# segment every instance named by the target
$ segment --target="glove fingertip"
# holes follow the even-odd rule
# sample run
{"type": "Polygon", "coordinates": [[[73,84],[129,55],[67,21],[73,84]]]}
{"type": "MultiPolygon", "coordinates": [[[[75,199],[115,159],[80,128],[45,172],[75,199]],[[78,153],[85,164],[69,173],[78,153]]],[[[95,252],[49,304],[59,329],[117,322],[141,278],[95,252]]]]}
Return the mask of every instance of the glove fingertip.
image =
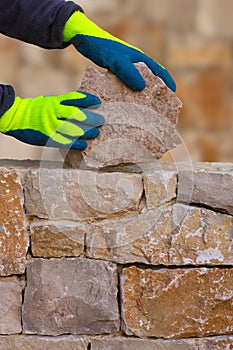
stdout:
{"type": "Polygon", "coordinates": [[[142,91],[146,86],[146,82],[139,71],[138,70],[130,60],[126,60],[124,63],[121,59],[120,64],[115,66],[112,70],[120,80],[121,80],[130,88],[135,91],[142,91]]]}
{"type": "Polygon", "coordinates": [[[81,136],[81,139],[93,139],[97,138],[100,134],[100,132],[98,128],[91,128],[93,129],[89,129],[88,132],[87,130],[83,136],[81,136]]]}
{"type": "Polygon", "coordinates": [[[130,87],[135,91],[140,91],[144,90],[144,89],[146,86],[146,80],[145,82],[144,78],[140,79],[139,79],[133,82],[130,87]]]}
{"type": "Polygon", "coordinates": [[[174,92],[176,91],[176,84],[168,70],[158,63],[150,58],[144,55],[144,59],[143,61],[151,70],[155,75],[162,79],[167,86],[174,92]]]}
{"type": "Polygon", "coordinates": [[[72,144],[70,148],[74,150],[77,150],[82,151],[86,149],[88,145],[86,141],[81,139],[76,139],[78,140],[75,140],[72,144]]]}
{"type": "Polygon", "coordinates": [[[169,88],[174,92],[176,92],[177,87],[175,81],[171,78],[167,85],[168,85],[169,88]]]}
{"type": "Polygon", "coordinates": [[[102,102],[101,101],[99,97],[93,94],[86,92],[82,91],[78,91],[76,92],[80,92],[86,95],[86,96],[83,102],[87,103],[86,104],[86,107],[93,107],[100,106],[102,102]]]}

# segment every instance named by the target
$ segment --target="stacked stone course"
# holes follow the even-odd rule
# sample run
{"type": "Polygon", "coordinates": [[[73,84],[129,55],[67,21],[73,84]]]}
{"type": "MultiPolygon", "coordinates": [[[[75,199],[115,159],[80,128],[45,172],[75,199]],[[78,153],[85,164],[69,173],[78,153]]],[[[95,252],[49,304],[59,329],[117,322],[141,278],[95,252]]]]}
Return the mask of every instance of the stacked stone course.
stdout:
{"type": "Polygon", "coordinates": [[[232,202],[233,164],[195,163],[192,170],[188,164],[180,164],[178,172],[176,165],[161,163],[146,171],[134,173],[101,171],[91,186],[87,176],[79,176],[87,170],[64,169],[60,164],[32,162],[19,163],[1,162],[0,175],[1,213],[0,254],[1,275],[0,282],[1,306],[0,311],[0,349],[43,349],[114,350],[123,349],[226,350],[233,348],[233,233],[232,202]],[[192,192],[187,185],[192,177],[192,192]]]}

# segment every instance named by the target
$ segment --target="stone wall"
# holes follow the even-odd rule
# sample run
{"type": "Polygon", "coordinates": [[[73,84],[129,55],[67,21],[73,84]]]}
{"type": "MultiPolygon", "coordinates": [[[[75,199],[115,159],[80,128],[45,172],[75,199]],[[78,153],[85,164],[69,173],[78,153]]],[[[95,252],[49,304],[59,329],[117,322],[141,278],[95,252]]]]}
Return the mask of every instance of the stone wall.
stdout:
{"type": "Polygon", "coordinates": [[[65,169],[58,163],[23,162],[19,163],[6,161],[0,164],[1,224],[0,229],[0,346],[1,350],[41,349],[116,350],[123,349],[168,350],[233,350],[233,279],[233,165],[221,163],[172,164],[158,163],[151,167],[139,169],[104,171],[97,173],[93,171],[65,169]]]}

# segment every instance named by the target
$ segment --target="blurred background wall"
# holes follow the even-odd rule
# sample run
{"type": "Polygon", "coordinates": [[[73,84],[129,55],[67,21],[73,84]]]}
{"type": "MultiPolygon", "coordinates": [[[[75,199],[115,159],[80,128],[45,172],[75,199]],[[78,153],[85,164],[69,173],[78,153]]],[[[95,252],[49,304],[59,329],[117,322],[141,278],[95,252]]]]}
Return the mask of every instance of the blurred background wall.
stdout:
{"type": "MultiPolygon", "coordinates": [[[[179,131],[190,153],[192,160],[205,161],[228,161],[233,162],[233,12],[233,0],[77,0],[91,19],[113,34],[139,47],[152,57],[160,62],[168,68],[176,80],[178,87],[177,93],[184,104],[179,123],[179,131]]],[[[91,63],[79,54],[71,47],[64,50],[45,50],[2,36],[0,36],[0,78],[2,83],[11,84],[15,87],[17,94],[22,97],[29,97],[50,94],[57,94],[77,89],[86,66],[91,63]]],[[[42,155],[43,150],[39,147],[28,146],[4,135],[0,135],[0,158],[39,159],[42,155]]],[[[47,156],[51,159],[59,158],[58,151],[52,149],[47,156]]]]}

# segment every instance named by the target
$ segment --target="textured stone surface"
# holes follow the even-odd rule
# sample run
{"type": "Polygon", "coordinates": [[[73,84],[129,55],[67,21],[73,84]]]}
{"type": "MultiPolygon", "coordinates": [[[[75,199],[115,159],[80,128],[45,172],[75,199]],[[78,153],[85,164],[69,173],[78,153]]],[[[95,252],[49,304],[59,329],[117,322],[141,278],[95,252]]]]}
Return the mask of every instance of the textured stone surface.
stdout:
{"type": "Polygon", "coordinates": [[[10,337],[4,336],[0,336],[0,350],[43,350],[47,349],[52,350],[87,350],[88,340],[84,338],[84,339],[72,336],[57,337],[51,338],[53,337],[47,337],[29,336],[21,335],[19,336],[14,336],[10,337]]]}
{"type": "Polygon", "coordinates": [[[232,350],[233,346],[233,337],[229,336],[230,337],[214,337],[207,339],[199,339],[165,340],[152,340],[140,339],[117,337],[109,339],[96,339],[91,342],[92,346],[91,350],[142,350],[140,349],[149,350],[211,350],[232,350]]]}
{"type": "Polygon", "coordinates": [[[83,224],[79,223],[65,222],[34,222],[30,225],[31,239],[31,243],[32,255],[36,257],[42,257],[46,258],[53,257],[71,257],[73,256],[82,257],[84,253],[84,239],[86,228],[83,224]]]}
{"type": "Polygon", "coordinates": [[[12,170],[1,168],[0,171],[0,194],[1,198],[0,207],[0,275],[5,276],[13,274],[19,274],[24,273],[25,267],[27,248],[28,250],[29,240],[26,229],[25,218],[23,208],[23,190],[18,175],[12,170]]]}
{"type": "Polygon", "coordinates": [[[233,214],[233,165],[230,163],[194,163],[193,173],[189,170],[185,170],[185,165],[183,171],[180,171],[179,177],[180,177],[185,185],[186,182],[187,186],[181,186],[183,187],[178,186],[178,196],[180,201],[187,202],[189,203],[190,199],[192,203],[201,204],[217,209],[223,210],[230,214],[233,214]],[[191,199],[190,197],[190,193],[192,193],[191,199]]]}
{"type": "Polygon", "coordinates": [[[36,169],[31,171],[26,175],[24,187],[25,189],[25,204],[26,210],[29,215],[34,215],[40,218],[61,219],[70,219],[75,220],[106,217],[115,214],[121,214],[139,210],[143,189],[142,178],[140,175],[121,173],[97,173],[90,171],[85,171],[54,169],[36,169]]]}
{"type": "Polygon", "coordinates": [[[123,269],[122,280],[122,296],[123,304],[122,309],[126,332],[128,334],[133,334],[141,337],[150,336],[167,338],[198,337],[210,335],[223,335],[232,334],[233,328],[233,300],[232,287],[233,269],[219,269],[215,268],[211,269],[202,268],[198,269],[190,269],[162,270],[156,271],[148,269],[144,270],[134,267],[123,269]]]}
{"type": "Polygon", "coordinates": [[[87,235],[87,255],[92,258],[99,259],[108,260],[120,263],[140,262],[148,264],[168,264],[168,247],[167,228],[171,215],[171,211],[170,210],[162,212],[158,210],[128,218],[115,220],[105,220],[101,222],[93,224],[87,235]]]}
{"type": "Polygon", "coordinates": [[[117,220],[105,220],[101,222],[93,224],[87,231],[87,255],[92,258],[107,260],[123,264],[136,262],[157,265],[201,265],[206,264],[211,266],[220,265],[233,265],[233,243],[232,245],[233,220],[231,216],[216,213],[206,209],[190,207],[183,205],[178,204],[169,207],[147,212],[133,217],[117,220]]]}
{"type": "MultiPolygon", "coordinates": [[[[22,329],[21,324],[21,314],[22,292],[22,287],[19,281],[16,277],[9,277],[5,278],[0,278],[0,295],[1,299],[0,310],[0,334],[11,334],[20,333],[22,329]]],[[[1,345],[0,348],[1,350],[1,345]]]]}
{"type": "Polygon", "coordinates": [[[119,330],[119,319],[117,297],[117,277],[116,266],[110,263],[86,260],[87,259],[61,259],[49,260],[37,259],[30,263],[27,269],[27,284],[23,308],[23,332],[29,334],[53,335],[66,334],[98,334],[113,333],[119,330]]]}
{"type": "Polygon", "coordinates": [[[81,86],[81,90],[90,92],[99,96],[103,102],[98,112],[103,113],[107,122],[101,129],[101,133],[97,140],[87,142],[90,146],[83,152],[71,151],[67,154],[66,159],[67,163],[75,168],[83,166],[82,161],[88,166],[97,168],[122,164],[149,162],[156,158],[160,158],[167,151],[177,146],[180,141],[175,129],[180,109],[182,105],[180,101],[173,92],[143,64],[139,63],[137,66],[147,82],[147,87],[140,93],[132,91],[110,72],[102,73],[90,66],[86,71],[81,86]]]}
{"type": "Polygon", "coordinates": [[[146,200],[146,204],[148,209],[153,209],[169,202],[176,198],[177,184],[177,174],[175,170],[167,171],[159,168],[158,170],[151,171],[145,173],[144,178],[144,184],[146,200]]]}

